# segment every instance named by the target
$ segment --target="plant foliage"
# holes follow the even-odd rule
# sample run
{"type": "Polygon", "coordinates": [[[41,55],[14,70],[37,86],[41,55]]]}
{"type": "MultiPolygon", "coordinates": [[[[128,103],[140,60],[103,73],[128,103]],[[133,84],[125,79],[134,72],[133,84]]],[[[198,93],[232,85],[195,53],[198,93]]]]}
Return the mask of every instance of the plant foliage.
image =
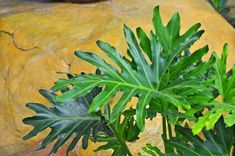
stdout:
{"type": "Polygon", "coordinates": [[[143,147],[143,151],[149,155],[154,156],[160,155],[161,156],[165,156],[169,155],[174,156],[208,156],[226,156],[233,155],[235,154],[233,148],[235,144],[235,127],[226,127],[224,122],[222,118],[220,118],[213,129],[208,131],[204,129],[202,132],[202,135],[198,136],[199,135],[193,135],[192,130],[186,126],[185,127],[181,126],[177,126],[176,125],[175,130],[177,134],[177,137],[174,137],[168,140],[164,140],[164,141],[167,145],[172,147],[175,148],[175,152],[163,154],[158,148],[149,144],[148,143],[144,149],[143,147]]]}
{"type": "Polygon", "coordinates": [[[216,56],[216,62],[213,67],[214,71],[213,79],[215,80],[214,87],[218,93],[216,96],[216,99],[219,95],[222,99],[221,98],[222,102],[214,101],[212,102],[213,106],[210,110],[206,112],[203,116],[199,117],[199,119],[193,128],[193,132],[194,134],[198,134],[202,129],[205,126],[207,130],[211,129],[217,121],[223,114],[225,112],[227,112],[227,114],[224,118],[225,122],[227,126],[231,126],[235,124],[235,72],[235,66],[231,69],[229,73],[227,74],[226,66],[227,56],[227,44],[226,44],[223,49],[222,53],[221,58],[220,58],[216,56]]]}
{"type": "Polygon", "coordinates": [[[113,123],[109,124],[109,125],[114,133],[116,135],[111,137],[107,137],[107,142],[106,144],[99,147],[96,151],[113,149],[113,151],[112,156],[131,155],[131,154],[125,142],[132,142],[138,139],[138,134],[139,136],[140,131],[135,122],[133,115],[135,114],[135,110],[134,109],[130,109],[123,112],[124,119],[123,120],[123,121],[120,120],[121,116],[113,123]]]}
{"type": "MultiPolygon", "coordinates": [[[[51,130],[47,137],[43,140],[39,148],[39,149],[43,149],[50,143],[56,140],[56,142],[53,147],[50,154],[56,153],[59,148],[67,141],[71,138],[73,138],[67,149],[67,153],[73,149],[82,136],[83,138],[82,146],[84,149],[87,148],[88,143],[88,139],[91,133],[91,131],[96,132],[98,127],[106,125],[102,125],[101,116],[98,114],[88,114],[87,111],[92,100],[101,90],[95,87],[90,93],[83,97],[81,97],[71,102],[67,102],[63,103],[57,102],[54,99],[56,95],[45,90],[40,90],[40,93],[52,103],[54,107],[48,107],[44,105],[37,103],[30,103],[26,106],[37,113],[35,116],[23,119],[23,123],[31,125],[35,128],[24,137],[25,141],[26,140],[36,135],[40,132],[48,128],[52,129],[51,130]]],[[[93,133],[93,138],[95,134],[97,134],[93,133]]]]}
{"type": "MultiPolygon", "coordinates": [[[[43,149],[49,144],[56,141],[49,155],[57,152],[58,149],[64,144],[70,142],[67,149],[67,154],[75,147],[79,140],[82,140],[82,148],[85,149],[87,148],[89,139],[94,142],[107,142],[107,144],[100,146],[96,151],[112,149],[114,150],[112,156],[128,155],[132,155],[131,154],[125,142],[135,141],[138,137],[140,131],[139,130],[134,119],[133,115],[136,111],[134,109],[130,109],[124,112],[118,116],[118,120],[115,120],[115,123],[109,124],[110,116],[109,109],[105,106],[105,112],[101,114],[101,111],[95,113],[89,114],[87,112],[93,98],[99,94],[102,89],[95,87],[91,92],[84,96],[78,98],[74,101],[66,102],[58,102],[54,100],[57,95],[46,90],[40,90],[41,95],[48,99],[53,105],[53,107],[48,107],[42,104],[36,103],[30,103],[26,106],[37,113],[34,117],[25,118],[23,121],[26,124],[34,126],[34,129],[26,135],[23,139],[26,140],[36,135],[49,127],[51,130],[47,137],[43,139],[43,140],[40,146],[37,150],[43,149]],[[124,116],[123,122],[120,120],[122,114],[124,116]]],[[[65,90],[69,90],[68,88],[65,90]]]]}
{"type": "Polygon", "coordinates": [[[70,79],[59,79],[51,89],[51,91],[42,90],[39,92],[51,102],[53,106],[49,107],[36,103],[26,104],[29,108],[36,112],[35,116],[24,119],[24,123],[34,126],[34,129],[23,138],[28,139],[48,128],[52,129],[49,135],[43,140],[39,149],[43,149],[50,143],[56,141],[52,149],[51,153],[55,153],[65,142],[70,142],[66,153],[72,150],[81,138],[83,149],[87,148],[89,139],[94,142],[98,141],[106,143],[96,149],[96,151],[113,149],[112,156],[132,155],[128,145],[129,142],[136,141],[140,132],[144,131],[146,119],[153,119],[159,113],[162,117],[162,121],[163,129],[162,138],[164,142],[165,152],[163,152],[156,147],[149,144],[143,148],[144,152],[151,155],[193,155],[207,155],[211,156],[220,155],[228,155],[234,144],[235,104],[235,66],[227,73],[226,67],[227,53],[227,45],[225,45],[220,59],[214,52],[209,59],[205,60],[201,59],[208,53],[208,46],[205,46],[193,52],[190,51],[190,47],[199,39],[204,32],[203,30],[199,30],[201,24],[195,24],[184,33],[180,34],[180,18],[178,13],[174,14],[165,26],[160,17],[159,7],[156,7],[153,12],[153,18],[152,20],[155,32],[151,31],[148,36],[141,27],[136,29],[137,38],[130,28],[124,25],[124,33],[128,47],[127,52],[128,56],[124,56],[110,44],[102,41],[97,41],[97,45],[111,60],[113,64],[108,64],[103,58],[91,52],[86,52],[76,51],[75,55],[81,59],[95,66],[99,72],[88,74],[84,73],[68,77],[70,79]],[[136,106],[132,104],[132,108],[126,109],[127,105],[133,97],[138,99],[136,106]],[[110,101],[113,101],[114,107],[110,110],[110,101]],[[181,126],[186,122],[193,126],[181,126]],[[202,137],[194,134],[201,133],[202,137]],[[219,97],[223,98],[220,102],[219,97]]]}
{"type": "Polygon", "coordinates": [[[138,101],[136,109],[136,117],[138,126],[143,132],[144,128],[144,123],[146,116],[146,106],[152,101],[159,102],[159,100],[171,105],[172,109],[178,109],[187,111],[191,109],[193,104],[198,103],[194,100],[187,97],[198,96],[202,95],[207,99],[212,98],[209,90],[202,75],[210,68],[214,61],[213,57],[207,62],[201,62],[201,58],[208,52],[208,47],[203,47],[191,55],[187,56],[182,56],[184,51],[186,51],[193,43],[199,39],[204,31],[198,31],[200,24],[197,24],[191,27],[187,32],[180,36],[180,19],[178,13],[174,14],[166,26],[163,25],[159,13],[159,7],[154,8],[153,24],[156,30],[156,36],[152,31],[150,34],[150,40],[140,28],[137,31],[140,41],[140,47],[132,31],[126,26],[124,26],[124,32],[129,49],[128,49],[132,62],[126,59],[113,47],[109,44],[98,40],[97,44],[102,50],[120,69],[120,70],[105,62],[102,58],[91,52],[86,52],[76,51],[75,55],[84,60],[92,64],[101,70],[102,74],[100,75],[95,74],[83,75],[78,75],[71,79],[59,79],[51,90],[54,92],[59,91],[72,84],[74,87],[70,90],[57,97],[56,100],[61,102],[68,101],[72,101],[78,97],[83,96],[89,92],[93,88],[97,86],[102,87],[103,91],[94,98],[88,111],[90,113],[98,111],[103,105],[107,103],[121,91],[122,95],[116,103],[111,115],[111,122],[124,110],[126,105],[134,96],[138,97],[138,101]],[[182,91],[191,89],[189,93],[182,94],[182,91]],[[194,65],[198,63],[201,63],[195,69],[194,65]],[[146,59],[146,53],[150,62],[146,59]]]}

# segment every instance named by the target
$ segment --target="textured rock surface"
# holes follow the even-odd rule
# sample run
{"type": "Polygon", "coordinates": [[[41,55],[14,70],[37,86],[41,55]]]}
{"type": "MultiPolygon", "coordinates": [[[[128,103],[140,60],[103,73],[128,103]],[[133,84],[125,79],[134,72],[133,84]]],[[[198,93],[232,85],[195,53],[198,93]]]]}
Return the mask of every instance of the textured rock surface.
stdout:
{"type": "MultiPolygon", "coordinates": [[[[38,136],[31,140],[26,142],[20,138],[32,128],[21,124],[24,117],[33,115],[34,114],[25,107],[26,102],[41,102],[48,103],[38,93],[39,88],[50,88],[56,79],[60,77],[55,71],[70,71],[76,73],[83,71],[88,72],[94,71],[94,68],[78,59],[73,55],[73,51],[78,49],[91,51],[103,56],[103,54],[96,46],[95,41],[99,39],[109,42],[125,55],[126,47],[122,27],[124,23],[133,28],[140,26],[149,31],[152,27],[151,22],[153,6],[160,5],[162,15],[165,22],[175,11],[179,11],[182,19],[182,30],[185,30],[195,23],[199,22],[202,23],[202,27],[206,32],[202,39],[192,47],[192,51],[209,43],[210,52],[216,50],[219,54],[225,42],[229,43],[229,68],[235,61],[235,30],[219,15],[214,10],[206,1],[202,0],[144,0],[114,0],[95,4],[83,4],[85,5],[72,4],[25,3],[16,5],[0,6],[0,30],[14,32],[16,44],[20,47],[29,48],[36,46],[37,48],[30,51],[21,51],[14,46],[11,37],[4,33],[0,33],[0,120],[0,155],[32,155],[31,148],[36,146],[43,134],[38,136]]],[[[146,142],[156,144],[161,146],[160,135],[160,120],[157,119],[152,122],[148,122],[148,127],[144,134],[141,135],[141,140],[130,145],[131,148],[135,155],[146,142]]],[[[108,155],[101,152],[94,154],[92,146],[88,151],[80,151],[78,155],[108,155]]],[[[33,154],[35,155],[47,155],[41,151],[33,154]]]]}

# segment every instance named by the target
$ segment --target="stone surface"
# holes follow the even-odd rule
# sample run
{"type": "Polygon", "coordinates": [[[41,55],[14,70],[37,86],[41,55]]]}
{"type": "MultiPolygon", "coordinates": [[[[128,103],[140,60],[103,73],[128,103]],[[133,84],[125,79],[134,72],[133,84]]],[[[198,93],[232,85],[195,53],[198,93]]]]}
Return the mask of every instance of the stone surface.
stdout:
{"type": "MultiPolygon", "coordinates": [[[[125,54],[126,46],[122,29],[124,23],[134,29],[139,26],[143,27],[148,32],[152,27],[151,21],[153,6],[160,5],[162,17],[166,22],[174,12],[179,11],[182,21],[182,33],[195,23],[200,22],[206,31],[202,38],[191,48],[194,50],[208,43],[211,52],[215,50],[220,53],[224,43],[229,43],[229,68],[235,63],[235,30],[219,15],[214,10],[206,1],[202,0],[133,0],[114,0],[95,4],[65,4],[53,3],[55,4],[33,2],[27,3],[0,5],[0,31],[14,32],[16,44],[22,48],[30,48],[36,46],[37,48],[30,51],[21,51],[14,46],[11,37],[5,33],[0,33],[0,129],[0,155],[46,155],[49,149],[33,153],[31,148],[36,147],[42,136],[48,132],[42,134],[27,142],[22,140],[22,136],[26,134],[32,127],[28,126],[22,124],[22,119],[34,114],[24,106],[28,102],[35,102],[48,103],[38,93],[39,88],[50,88],[53,84],[61,75],[56,74],[57,71],[70,71],[75,73],[84,72],[93,72],[94,68],[75,57],[73,53],[76,49],[91,51],[101,55],[109,61],[97,47],[95,42],[99,39],[109,42],[114,45],[117,49],[125,54]]],[[[133,143],[130,146],[135,156],[146,143],[152,143],[161,147],[162,145],[160,137],[161,129],[159,117],[152,122],[148,121],[147,129],[141,136],[141,140],[133,143]]],[[[79,155],[108,155],[107,151],[94,154],[95,145],[91,145],[88,151],[79,150],[79,155]]],[[[63,155],[63,149],[62,151],[56,155],[63,155]]],[[[77,149],[80,149],[79,144],[77,149]]]]}

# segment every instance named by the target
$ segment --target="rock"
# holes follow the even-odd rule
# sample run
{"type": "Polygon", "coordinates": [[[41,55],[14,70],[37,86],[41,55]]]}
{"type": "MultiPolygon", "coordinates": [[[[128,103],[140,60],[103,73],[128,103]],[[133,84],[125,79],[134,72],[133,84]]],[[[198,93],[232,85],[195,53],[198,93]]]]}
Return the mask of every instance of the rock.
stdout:
{"type": "MultiPolygon", "coordinates": [[[[92,72],[96,69],[90,65],[76,58],[73,53],[76,50],[92,51],[104,57],[109,61],[97,47],[95,43],[98,39],[110,42],[113,45],[120,51],[125,54],[127,46],[126,46],[122,29],[124,23],[134,29],[139,26],[143,27],[148,32],[152,27],[151,21],[153,6],[160,5],[161,11],[164,21],[167,21],[174,12],[179,11],[182,19],[182,33],[195,23],[199,22],[202,23],[202,28],[206,30],[205,35],[191,48],[194,50],[208,43],[211,52],[215,50],[220,53],[224,43],[226,42],[230,45],[229,50],[229,68],[235,63],[235,31],[205,0],[183,0],[179,1],[173,0],[160,0],[156,1],[148,0],[115,0],[105,2],[88,4],[36,3],[38,2],[12,4],[0,7],[0,31],[14,32],[15,42],[20,48],[29,49],[27,48],[38,47],[28,51],[24,51],[17,49],[14,45],[10,36],[5,33],[0,33],[0,91],[1,98],[0,99],[1,106],[0,111],[0,155],[47,155],[49,148],[44,151],[40,151],[32,154],[32,148],[36,147],[40,140],[48,131],[28,141],[23,141],[22,136],[26,134],[32,127],[23,124],[22,119],[34,114],[24,106],[27,102],[32,102],[49,103],[39,95],[38,90],[41,88],[49,89],[58,78],[63,76],[55,73],[58,71],[70,71],[74,73],[85,72],[92,72]]],[[[160,135],[161,131],[160,120],[158,118],[151,122],[149,120],[147,130],[140,136],[142,140],[129,144],[135,156],[146,143],[152,143],[162,147],[160,135]]],[[[95,145],[92,144],[87,151],[81,150],[78,144],[79,155],[107,155],[107,152],[99,152],[94,154],[95,145]]],[[[58,155],[63,154],[63,150],[58,155]]]]}

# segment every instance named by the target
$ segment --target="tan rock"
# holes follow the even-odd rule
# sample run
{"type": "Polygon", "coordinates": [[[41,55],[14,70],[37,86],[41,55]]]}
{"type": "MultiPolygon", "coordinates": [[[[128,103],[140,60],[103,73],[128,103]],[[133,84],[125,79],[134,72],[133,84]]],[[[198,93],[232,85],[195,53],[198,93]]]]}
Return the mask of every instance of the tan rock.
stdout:
{"type": "MultiPolygon", "coordinates": [[[[37,48],[30,51],[21,51],[14,46],[11,37],[4,33],[0,33],[0,98],[0,155],[9,155],[15,153],[14,155],[32,155],[31,148],[36,146],[37,142],[44,136],[42,134],[27,142],[22,140],[22,136],[26,134],[31,128],[22,123],[22,119],[34,114],[24,106],[29,102],[35,102],[48,103],[38,93],[39,88],[50,88],[53,84],[61,75],[56,74],[56,71],[71,71],[75,73],[83,72],[90,72],[95,71],[93,67],[83,62],[74,56],[73,52],[78,49],[92,51],[102,56],[107,59],[94,43],[99,39],[109,42],[114,45],[117,49],[125,54],[126,46],[122,29],[124,23],[128,25],[134,29],[139,26],[143,27],[148,32],[152,27],[151,21],[153,6],[160,5],[162,17],[166,22],[174,12],[179,11],[182,19],[182,33],[195,23],[199,22],[202,23],[202,28],[206,30],[205,34],[200,41],[195,44],[192,48],[194,50],[209,43],[210,51],[216,50],[220,54],[223,45],[226,41],[230,46],[229,51],[229,68],[235,63],[235,30],[219,15],[214,10],[205,0],[159,0],[155,1],[151,0],[115,0],[95,4],[46,4],[30,3],[17,5],[3,6],[0,9],[0,29],[9,32],[14,32],[16,44],[20,47],[29,48],[36,46],[37,48]]],[[[130,145],[135,156],[146,143],[151,143],[162,146],[160,136],[161,128],[159,119],[156,119],[152,122],[148,122],[148,127],[145,132],[141,135],[141,140],[130,145]]],[[[86,151],[80,151],[78,155],[110,155],[106,152],[93,153],[93,146],[86,151]]],[[[37,152],[33,155],[45,155],[45,153],[37,152]]]]}

